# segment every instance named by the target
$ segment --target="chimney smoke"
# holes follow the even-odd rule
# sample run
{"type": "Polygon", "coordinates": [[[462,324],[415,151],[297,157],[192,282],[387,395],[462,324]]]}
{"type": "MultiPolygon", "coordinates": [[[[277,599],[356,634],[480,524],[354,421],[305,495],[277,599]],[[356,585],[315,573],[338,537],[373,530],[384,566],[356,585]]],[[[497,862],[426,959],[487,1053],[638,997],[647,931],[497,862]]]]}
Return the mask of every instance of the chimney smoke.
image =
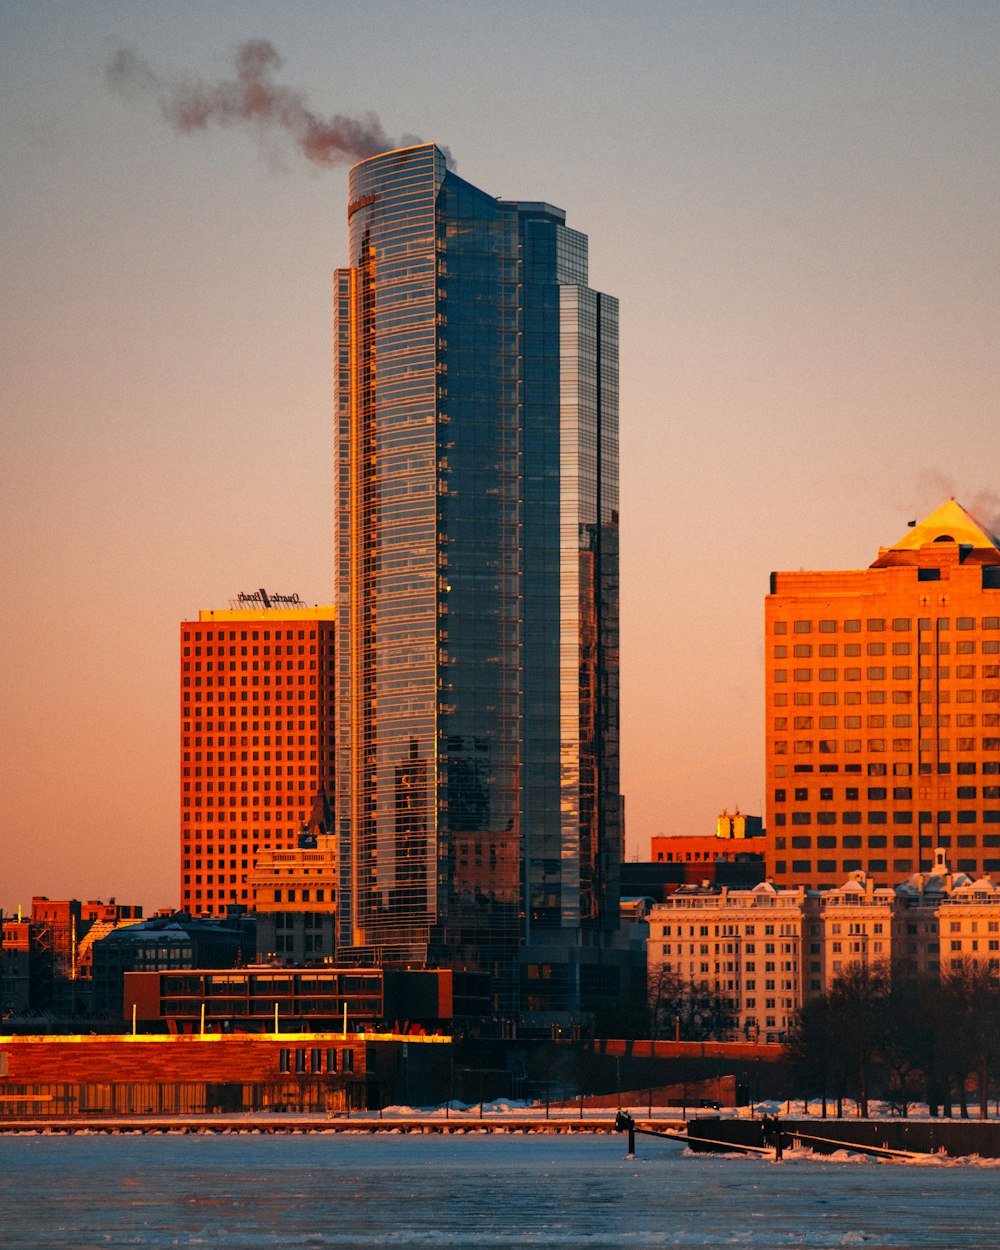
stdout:
{"type": "Polygon", "coordinates": [[[167,122],[177,131],[189,134],[216,125],[254,127],[262,138],[274,132],[284,133],[311,163],[325,167],[355,162],[393,148],[421,142],[415,135],[402,136],[398,141],[387,136],[378,118],[370,112],[358,117],[336,115],[324,119],[308,108],[301,93],[273,81],[273,74],[282,66],[281,58],[269,40],[255,40],[240,44],[235,55],[235,78],[212,83],[195,78],[184,81],[167,81],[130,47],[117,48],[107,67],[107,80],[114,91],[133,96],[153,96],[167,122]]]}

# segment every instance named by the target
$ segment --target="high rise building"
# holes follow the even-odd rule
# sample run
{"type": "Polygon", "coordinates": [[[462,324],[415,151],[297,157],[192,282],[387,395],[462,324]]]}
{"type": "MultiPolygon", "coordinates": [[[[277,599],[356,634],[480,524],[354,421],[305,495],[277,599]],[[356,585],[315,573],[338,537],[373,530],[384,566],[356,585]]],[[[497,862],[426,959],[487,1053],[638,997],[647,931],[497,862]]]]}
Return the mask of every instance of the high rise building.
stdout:
{"type": "Polygon", "coordinates": [[[259,607],[200,612],[198,620],[181,623],[181,908],[195,915],[223,916],[232,903],[252,908],[253,894],[249,879],[258,853],[295,849],[300,829],[310,817],[317,796],[331,793],[334,762],[333,698],[335,613],[332,607],[291,607],[256,591],[259,607]]]}
{"type": "Polygon", "coordinates": [[[849,872],[863,870],[880,884],[933,867],[935,848],[943,848],[958,870],[972,875],[1000,871],[1000,542],[952,498],[861,571],[773,572],[766,602],[767,814],[768,862],[779,884],[833,887],[849,872]]]}
{"type": "Polygon", "coordinates": [[[426,144],[378,155],[354,167],[349,178],[350,267],[337,271],[335,287],[337,410],[338,816],[341,871],[341,948],[390,961],[431,962],[491,974],[495,1010],[575,1010],[599,999],[615,975],[603,953],[618,922],[618,876],[622,843],[618,773],[618,301],[588,287],[586,236],[566,226],[564,212],[545,203],[501,201],[456,176],[436,145],[426,144]]]}

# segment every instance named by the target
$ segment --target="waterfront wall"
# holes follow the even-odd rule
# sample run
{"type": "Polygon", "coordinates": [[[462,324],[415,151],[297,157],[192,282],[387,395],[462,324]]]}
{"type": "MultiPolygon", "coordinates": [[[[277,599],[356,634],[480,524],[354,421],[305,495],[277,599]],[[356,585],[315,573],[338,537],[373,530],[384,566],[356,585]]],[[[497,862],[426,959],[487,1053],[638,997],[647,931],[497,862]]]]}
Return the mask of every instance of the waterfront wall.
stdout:
{"type": "MultiPolygon", "coordinates": [[[[932,1120],[892,1119],[865,1120],[823,1119],[815,1117],[793,1119],[781,1117],[780,1123],[786,1147],[796,1144],[796,1134],[803,1134],[800,1144],[818,1153],[831,1153],[852,1145],[931,1154],[942,1153],[952,1157],[977,1156],[985,1158],[1000,1157],[1000,1121],[966,1121],[943,1118],[932,1120]],[[829,1139],[830,1144],[825,1146],[815,1141],[817,1137],[829,1139]]],[[[688,1130],[693,1137],[700,1137],[742,1145],[765,1146],[763,1127],[761,1120],[730,1120],[710,1118],[691,1122],[688,1130]]]]}

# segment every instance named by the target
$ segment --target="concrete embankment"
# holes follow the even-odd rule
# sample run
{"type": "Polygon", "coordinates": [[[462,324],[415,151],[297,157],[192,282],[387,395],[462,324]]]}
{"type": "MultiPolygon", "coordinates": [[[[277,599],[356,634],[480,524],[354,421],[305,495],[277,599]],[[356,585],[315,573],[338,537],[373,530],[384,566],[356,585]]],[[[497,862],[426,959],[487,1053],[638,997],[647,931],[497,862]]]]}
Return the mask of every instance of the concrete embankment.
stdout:
{"type": "MultiPolygon", "coordinates": [[[[831,1153],[843,1149],[871,1147],[921,1154],[944,1154],[950,1157],[979,1156],[983,1158],[1000,1158],[1000,1121],[969,1121],[942,1119],[845,1120],[813,1118],[793,1119],[781,1118],[780,1127],[786,1147],[802,1145],[818,1153],[831,1153]]],[[[688,1130],[693,1139],[700,1137],[740,1145],[765,1145],[763,1126],[759,1120],[718,1119],[693,1121],[688,1130]]],[[[716,1151],[718,1146],[700,1146],[692,1140],[692,1150],[716,1151]]]]}
{"type": "MultiPolygon", "coordinates": [[[[0,1133],[259,1133],[263,1134],[302,1133],[394,1133],[407,1134],[526,1133],[544,1134],[615,1133],[614,1116],[575,1119],[567,1116],[546,1118],[541,1115],[472,1115],[460,1113],[452,1116],[385,1116],[353,1114],[327,1117],[289,1114],[182,1116],[109,1116],[39,1117],[0,1120],[0,1133]]],[[[658,1131],[681,1131],[685,1122],[675,1118],[655,1117],[643,1123],[658,1131]]]]}

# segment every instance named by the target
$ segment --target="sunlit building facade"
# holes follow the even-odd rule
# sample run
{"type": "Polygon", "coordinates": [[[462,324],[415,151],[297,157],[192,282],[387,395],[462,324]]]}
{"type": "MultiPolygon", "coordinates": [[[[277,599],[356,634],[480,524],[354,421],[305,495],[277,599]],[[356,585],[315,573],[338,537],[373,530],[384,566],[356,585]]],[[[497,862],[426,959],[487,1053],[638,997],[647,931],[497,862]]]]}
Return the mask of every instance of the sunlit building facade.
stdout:
{"type": "Polygon", "coordinates": [[[232,904],[251,910],[254,899],[250,877],[258,854],[295,850],[301,828],[308,822],[317,797],[332,793],[334,761],[333,699],[335,624],[333,607],[264,607],[200,612],[198,620],[182,622],[180,645],[181,780],[181,908],[193,915],[223,917],[232,904]]]}
{"type": "Polygon", "coordinates": [[[776,883],[828,888],[857,870],[881,884],[933,868],[935,847],[943,848],[958,871],[973,875],[1000,871],[1000,543],[953,499],[949,501],[888,548],[882,548],[872,566],[860,571],[774,572],[765,605],[766,651],[767,861],[776,883]]]}
{"type": "Polygon", "coordinates": [[[495,1010],[574,1010],[594,997],[605,939],[617,926],[621,837],[618,774],[618,408],[617,301],[588,287],[586,237],[566,226],[564,211],[543,203],[501,202],[453,174],[439,148],[428,144],[383,154],[355,166],[350,176],[350,266],[336,274],[338,722],[337,812],[341,863],[341,948],[389,961],[438,962],[492,975],[495,1010]]]}
{"type": "Polygon", "coordinates": [[[329,802],[325,794],[319,793],[310,818],[299,834],[295,849],[259,850],[249,879],[257,921],[257,960],[290,964],[330,963],[336,947],[336,916],[338,883],[337,844],[329,802]]]}
{"type": "Polygon", "coordinates": [[[682,887],[649,910],[648,981],[651,1002],[656,992],[658,980],[663,974],[710,987],[732,1004],[731,1037],[754,1041],[783,1042],[805,995],[804,977],[808,964],[811,920],[815,913],[815,898],[802,888],[777,890],[771,882],[763,882],[748,891],[703,884],[682,887]]]}

